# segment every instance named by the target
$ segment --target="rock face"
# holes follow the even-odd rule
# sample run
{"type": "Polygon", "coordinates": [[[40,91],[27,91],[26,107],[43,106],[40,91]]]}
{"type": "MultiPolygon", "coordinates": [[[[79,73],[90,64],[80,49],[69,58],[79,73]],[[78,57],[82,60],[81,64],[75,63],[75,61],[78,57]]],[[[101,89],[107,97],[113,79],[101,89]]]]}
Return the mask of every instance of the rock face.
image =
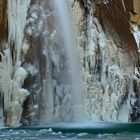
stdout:
{"type": "MultiPolygon", "coordinates": [[[[122,48],[118,48],[112,37],[111,37],[107,31],[108,37],[104,32],[100,24],[99,23],[97,18],[93,17],[95,10],[95,5],[93,3],[91,8],[86,5],[82,5],[89,8],[87,10],[85,7],[83,14],[81,14],[81,18],[74,20],[74,25],[76,26],[77,32],[81,29],[84,29],[78,35],[81,40],[79,40],[79,44],[85,44],[79,47],[81,54],[81,58],[83,77],[83,83],[85,87],[86,93],[85,103],[86,117],[88,120],[101,121],[129,121],[129,114],[130,110],[129,106],[130,98],[129,100],[130,90],[127,88],[130,87],[131,83],[129,79],[131,79],[133,75],[133,71],[134,67],[132,66],[132,62],[130,58],[128,53],[123,50],[122,48]],[[81,21],[86,21],[81,26],[81,21]],[[123,63],[126,61],[127,63],[124,67],[123,63]],[[86,12],[86,17],[84,16],[86,12]]],[[[80,3],[73,4],[73,9],[79,7],[80,9],[80,3]]],[[[75,10],[71,10],[74,12],[73,15],[77,15],[75,10]]],[[[116,41],[120,43],[120,40],[116,41]]]]}
{"type": "Polygon", "coordinates": [[[0,17],[0,32],[1,32],[0,36],[0,40],[1,42],[6,41],[7,41],[8,37],[8,19],[7,15],[8,17],[7,12],[7,2],[3,0],[0,0],[0,14],[1,12],[0,17]]]}
{"type": "Polygon", "coordinates": [[[138,52],[139,48],[139,27],[138,29],[139,23],[139,1],[135,0],[130,0],[129,2],[125,0],[120,0],[116,1],[106,1],[100,8],[100,18],[101,23],[103,26],[106,33],[108,32],[113,38],[117,44],[117,46],[121,46],[122,49],[126,51],[127,50],[134,64],[137,65],[137,68],[133,69],[134,76],[131,78],[132,82],[132,88],[130,92],[131,100],[132,109],[131,112],[131,120],[135,121],[134,120],[138,117],[139,117],[139,106],[137,106],[139,101],[139,91],[134,89],[138,89],[134,81],[140,79],[136,76],[135,78],[135,76],[138,71],[139,74],[139,56],[138,52]],[[118,45],[121,41],[122,45],[118,45]],[[115,36],[115,31],[118,34],[116,35],[115,36]],[[136,103],[132,103],[133,101],[136,103]],[[119,37],[119,41],[118,39],[119,37]]]}
{"type": "MultiPolygon", "coordinates": [[[[83,79],[86,86],[87,92],[87,96],[86,100],[88,116],[91,120],[120,121],[132,121],[136,120],[139,116],[139,106],[137,106],[139,101],[138,79],[139,71],[134,65],[136,63],[139,68],[138,59],[138,47],[135,40],[133,34],[134,30],[132,25],[134,22],[130,23],[132,15],[129,11],[136,11],[135,6],[134,7],[131,5],[135,5],[137,1],[110,1],[103,3],[97,0],[95,4],[91,1],[80,1],[73,3],[73,15],[79,15],[74,21],[74,24],[78,33],[79,44],[81,52],[81,60],[83,68],[85,75],[83,79]],[[78,9],[83,9],[80,16],[78,11],[81,11],[78,9]],[[99,23],[98,21],[95,17],[99,18],[99,23]],[[101,28],[100,23],[102,26],[101,28]]],[[[135,20],[135,24],[138,25],[138,24],[135,20]]]]}
{"type": "Polygon", "coordinates": [[[26,54],[25,59],[23,64],[24,68],[28,71],[28,76],[25,80],[24,85],[30,92],[31,93],[24,105],[23,113],[21,121],[24,125],[35,124],[37,123],[40,118],[41,110],[42,107],[43,109],[42,99],[43,101],[43,93],[44,81],[46,80],[47,76],[46,77],[47,69],[47,57],[45,51],[46,42],[45,39],[47,35],[46,29],[47,23],[46,18],[47,20],[47,1],[43,0],[45,1],[40,2],[38,0],[34,1],[31,1],[31,6],[30,6],[28,14],[27,23],[25,30],[25,34],[26,38],[28,41],[29,50],[26,54]]]}
{"type": "MultiPolygon", "coordinates": [[[[131,22],[135,23],[136,24],[140,25],[140,8],[139,4],[140,6],[140,1],[136,0],[133,0],[133,12],[130,13],[130,18],[131,22]]],[[[127,2],[126,1],[126,3],[127,3],[127,2]]]]}
{"type": "Polygon", "coordinates": [[[124,0],[120,0],[116,1],[112,1],[106,2],[107,3],[102,5],[100,10],[101,12],[100,14],[103,25],[108,26],[104,28],[110,28],[108,27],[112,26],[118,34],[118,35],[120,39],[123,44],[123,46],[129,53],[132,58],[132,59],[136,61],[138,56],[137,47],[137,45],[132,32],[133,28],[130,26],[132,26],[131,21],[130,19],[132,14],[130,13],[134,13],[133,4],[133,0],[132,0],[128,2],[124,0]],[[104,23],[106,20],[110,22],[108,23],[104,23]]]}

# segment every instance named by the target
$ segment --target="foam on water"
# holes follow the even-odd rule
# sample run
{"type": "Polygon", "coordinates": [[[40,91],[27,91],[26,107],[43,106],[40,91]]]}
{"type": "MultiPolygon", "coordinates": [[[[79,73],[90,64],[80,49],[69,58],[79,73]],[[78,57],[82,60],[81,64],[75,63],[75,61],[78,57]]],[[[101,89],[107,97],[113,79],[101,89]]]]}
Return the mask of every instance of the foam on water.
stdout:
{"type": "Polygon", "coordinates": [[[67,140],[78,140],[82,139],[91,140],[101,140],[99,139],[106,140],[138,140],[140,139],[140,135],[138,134],[130,134],[126,133],[113,135],[114,134],[99,134],[95,135],[86,133],[66,133],[50,131],[50,129],[34,130],[17,130],[12,129],[8,130],[1,130],[0,133],[0,140],[20,140],[18,139],[25,140],[39,140],[37,139],[44,140],[51,140],[49,139],[58,140],[64,139],[67,140]]]}

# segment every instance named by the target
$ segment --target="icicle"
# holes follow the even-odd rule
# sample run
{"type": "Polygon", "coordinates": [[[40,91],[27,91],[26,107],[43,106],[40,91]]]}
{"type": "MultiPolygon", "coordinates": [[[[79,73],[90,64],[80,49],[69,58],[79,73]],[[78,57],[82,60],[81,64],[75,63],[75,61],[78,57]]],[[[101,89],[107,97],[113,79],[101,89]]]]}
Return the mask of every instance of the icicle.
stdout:
{"type": "Polygon", "coordinates": [[[2,59],[0,63],[0,88],[4,97],[4,110],[7,110],[9,107],[11,103],[12,86],[12,81],[11,77],[12,73],[12,62],[10,53],[10,49],[8,49],[4,51],[4,54],[1,53],[1,57],[2,59]]]}
{"type": "Polygon", "coordinates": [[[132,25],[133,31],[133,35],[137,44],[138,48],[138,51],[140,51],[140,30],[138,26],[136,25],[132,25]]]}
{"type": "MultiPolygon", "coordinates": [[[[1,57],[0,68],[0,88],[2,92],[4,99],[4,109],[7,113],[6,122],[8,123],[5,125],[15,126],[19,126],[19,124],[22,112],[22,106],[24,101],[29,94],[27,90],[22,88],[22,85],[27,75],[27,74],[26,70],[22,67],[21,66],[21,51],[23,43],[24,33],[25,24],[26,22],[27,12],[30,2],[30,0],[8,0],[8,18],[9,32],[8,41],[9,46],[7,48],[9,49],[4,50],[4,54],[0,53],[1,57]],[[16,60],[12,59],[10,51],[14,52],[16,60]],[[11,41],[15,45],[13,50],[12,48],[11,50],[11,41]]],[[[26,53],[28,48],[24,46],[23,48],[24,54],[26,53]]]]}
{"type": "Polygon", "coordinates": [[[9,45],[11,41],[15,42],[15,45],[16,49],[15,49],[17,52],[16,57],[17,61],[20,61],[21,49],[23,41],[24,33],[24,31],[26,20],[28,8],[31,0],[8,0],[8,14],[9,30],[9,45]]]}

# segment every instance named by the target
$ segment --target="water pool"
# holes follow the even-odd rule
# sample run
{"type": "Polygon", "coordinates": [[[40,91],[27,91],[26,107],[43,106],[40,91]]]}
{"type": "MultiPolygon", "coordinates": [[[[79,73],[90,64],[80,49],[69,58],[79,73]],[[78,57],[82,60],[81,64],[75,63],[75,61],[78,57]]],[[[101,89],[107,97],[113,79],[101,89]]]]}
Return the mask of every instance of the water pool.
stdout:
{"type": "Polygon", "coordinates": [[[33,126],[27,127],[13,128],[5,128],[0,130],[0,140],[140,140],[140,124],[138,123],[90,123],[82,124],[84,123],[72,124],[68,124],[60,123],[58,124],[48,124],[44,126],[33,126]]]}
{"type": "Polygon", "coordinates": [[[10,129],[8,130],[4,130],[0,131],[0,140],[140,140],[140,134],[133,133],[129,133],[113,134],[97,134],[79,133],[68,133],[56,132],[52,131],[52,129],[48,129],[34,130],[18,130],[10,129]]]}

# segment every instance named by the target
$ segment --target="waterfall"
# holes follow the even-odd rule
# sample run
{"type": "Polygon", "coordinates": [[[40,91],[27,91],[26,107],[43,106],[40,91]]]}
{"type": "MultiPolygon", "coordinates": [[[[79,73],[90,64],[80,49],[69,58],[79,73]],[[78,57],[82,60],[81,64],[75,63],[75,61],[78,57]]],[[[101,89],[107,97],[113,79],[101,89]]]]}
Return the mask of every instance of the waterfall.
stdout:
{"type": "Polygon", "coordinates": [[[74,36],[74,34],[71,23],[71,18],[69,8],[68,1],[64,0],[61,0],[61,2],[58,0],[54,0],[54,6],[56,10],[58,16],[57,19],[57,24],[60,24],[60,28],[62,29],[62,34],[64,42],[64,48],[67,56],[68,62],[69,72],[71,80],[72,87],[72,91],[73,103],[72,102],[73,108],[72,106],[73,114],[73,121],[78,121],[82,119],[83,119],[83,102],[82,104],[83,96],[83,92],[81,82],[81,74],[80,72],[77,48],[74,36]]]}

